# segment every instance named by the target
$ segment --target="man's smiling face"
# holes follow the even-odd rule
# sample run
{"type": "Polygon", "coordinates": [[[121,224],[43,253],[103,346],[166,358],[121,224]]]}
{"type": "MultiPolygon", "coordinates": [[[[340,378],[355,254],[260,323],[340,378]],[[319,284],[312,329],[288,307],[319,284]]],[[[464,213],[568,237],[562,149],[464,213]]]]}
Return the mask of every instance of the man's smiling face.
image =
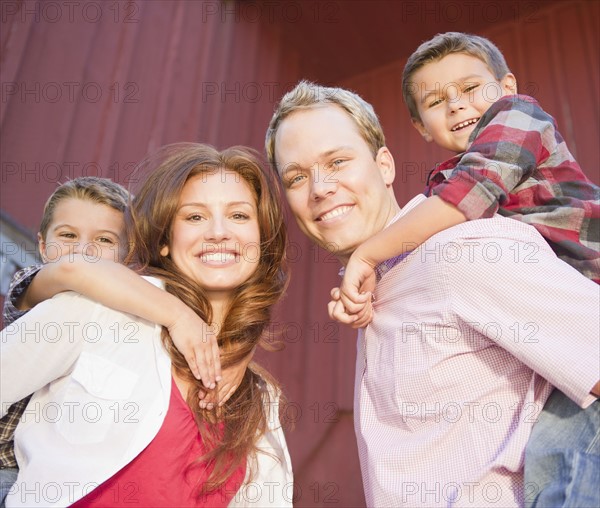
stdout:
{"type": "Polygon", "coordinates": [[[337,105],[323,105],[295,111],[282,121],[276,135],[275,149],[278,168],[289,204],[300,228],[309,238],[337,256],[344,262],[360,244],[384,228],[399,209],[394,198],[391,186],[394,179],[394,161],[386,146],[381,148],[375,158],[350,115],[337,105]]]}

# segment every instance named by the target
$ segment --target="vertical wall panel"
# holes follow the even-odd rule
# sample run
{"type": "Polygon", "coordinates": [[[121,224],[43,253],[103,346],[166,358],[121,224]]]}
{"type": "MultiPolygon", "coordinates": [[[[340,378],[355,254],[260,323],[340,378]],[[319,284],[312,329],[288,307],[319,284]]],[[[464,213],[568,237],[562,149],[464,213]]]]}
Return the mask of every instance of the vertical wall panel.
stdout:
{"type": "MultiPolygon", "coordinates": [[[[560,131],[588,177],[600,184],[600,157],[597,140],[600,136],[599,113],[598,72],[599,64],[598,33],[592,20],[598,20],[598,2],[576,2],[561,2],[542,10],[525,10],[523,16],[511,22],[489,28],[480,32],[497,43],[505,55],[508,65],[517,77],[520,92],[535,96],[544,109],[556,119],[560,131]]],[[[428,171],[451,154],[423,140],[411,126],[405,104],[396,102],[400,90],[398,79],[406,60],[405,58],[395,63],[343,81],[341,85],[355,90],[372,103],[382,120],[388,142],[395,157],[397,172],[395,187],[401,205],[423,189],[428,171]],[[375,90],[371,84],[372,79],[381,85],[375,90]]]]}
{"type": "MultiPolygon", "coordinates": [[[[412,30],[415,35],[409,46],[381,47],[386,39],[378,24],[364,24],[363,14],[376,5],[376,20],[383,22],[390,2],[323,2],[289,3],[288,20],[269,16],[269,7],[280,13],[287,3],[193,1],[80,2],[71,21],[65,9],[57,21],[23,12],[44,12],[41,1],[3,2],[0,57],[3,92],[7,84],[17,86],[17,94],[3,94],[0,114],[2,159],[1,209],[34,235],[45,200],[59,181],[85,173],[111,177],[126,185],[138,183],[131,167],[150,150],[162,144],[178,141],[208,142],[221,148],[234,144],[248,144],[262,152],[265,129],[278,99],[302,76],[319,80],[319,71],[338,64],[335,60],[324,65],[311,37],[317,29],[337,44],[345,40],[356,51],[352,57],[364,62],[372,52],[386,51],[393,55],[386,65],[356,74],[335,84],[324,76],[320,82],[348,87],[363,95],[377,110],[396,161],[396,192],[401,205],[423,189],[429,169],[450,155],[422,138],[413,128],[401,98],[400,77],[406,58],[418,43],[430,36],[428,19],[445,31],[472,25],[465,20],[444,19],[436,5],[457,9],[461,2],[430,2],[419,12],[421,3],[413,1],[397,20],[389,19],[393,30],[412,30]],[[100,5],[101,17],[92,22],[82,14],[87,5],[100,5]],[[52,94],[57,85],[63,96],[54,102],[52,94]],[[291,31],[302,40],[290,45],[291,31]],[[76,92],[69,98],[69,85],[76,92]]],[[[288,439],[299,489],[296,506],[364,506],[355,440],[351,429],[356,332],[329,322],[326,312],[328,290],[339,282],[338,261],[309,242],[290,219],[290,264],[293,276],[287,296],[278,308],[272,329],[286,347],[282,352],[258,356],[281,381],[291,403],[283,415],[296,424],[288,439]]],[[[521,91],[534,95],[557,120],[567,142],[590,177],[600,182],[598,68],[600,2],[573,1],[544,4],[526,2],[520,14],[500,23],[490,21],[477,31],[497,41],[518,79],[521,91]]]]}

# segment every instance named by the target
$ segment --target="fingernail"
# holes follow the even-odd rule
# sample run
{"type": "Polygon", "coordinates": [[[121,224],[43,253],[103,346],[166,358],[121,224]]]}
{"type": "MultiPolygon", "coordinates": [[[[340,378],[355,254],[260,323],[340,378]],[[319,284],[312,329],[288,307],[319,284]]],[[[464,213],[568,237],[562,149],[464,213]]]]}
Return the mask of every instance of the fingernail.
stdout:
{"type": "Polygon", "coordinates": [[[222,376],[217,376],[216,379],[217,383],[218,382],[222,380],[222,376]]]}

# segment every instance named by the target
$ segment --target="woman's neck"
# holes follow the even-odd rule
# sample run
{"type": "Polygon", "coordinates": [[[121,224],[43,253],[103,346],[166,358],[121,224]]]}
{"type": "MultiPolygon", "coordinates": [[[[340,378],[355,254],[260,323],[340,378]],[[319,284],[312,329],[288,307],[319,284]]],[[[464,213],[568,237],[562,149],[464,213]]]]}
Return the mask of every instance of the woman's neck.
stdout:
{"type": "Polygon", "coordinates": [[[211,325],[215,331],[216,334],[218,335],[225,320],[228,309],[229,308],[230,300],[229,298],[209,298],[209,302],[211,306],[212,310],[212,320],[211,325]]]}

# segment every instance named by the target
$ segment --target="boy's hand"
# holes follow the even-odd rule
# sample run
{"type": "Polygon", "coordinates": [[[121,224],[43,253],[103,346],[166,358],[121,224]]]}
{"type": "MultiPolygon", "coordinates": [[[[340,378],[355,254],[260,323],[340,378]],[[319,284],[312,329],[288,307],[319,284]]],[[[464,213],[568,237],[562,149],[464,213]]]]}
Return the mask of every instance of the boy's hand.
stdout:
{"type": "Polygon", "coordinates": [[[341,301],[339,288],[333,288],[330,294],[332,299],[328,304],[328,312],[331,319],[338,321],[344,324],[350,324],[354,329],[365,327],[371,322],[373,313],[371,295],[369,292],[369,298],[365,304],[356,314],[352,314],[347,311],[341,301]]]}
{"type": "Polygon", "coordinates": [[[205,387],[209,389],[215,388],[217,382],[221,380],[222,376],[220,358],[220,353],[214,328],[208,325],[194,312],[186,306],[184,311],[178,314],[171,325],[167,327],[175,346],[184,356],[193,374],[197,379],[201,379],[205,387]]]}
{"type": "Polygon", "coordinates": [[[366,260],[360,256],[360,247],[351,256],[345,270],[340,290],[333,289],[331,293],[332,301],[329,307],[331,317],[345,324],[351,324],[355,328],[363,327],[370,322],[372,315],[372,292],[375,288],[376,280],[373,266],[366,260]]]}
{"type": "Polygon", "coordinates": [[[223,406],[228,399],[233,395],[239,386],[244,376],[248,365],[253,357],[254,351],[245,358],[245,359],[234,365],[224,369],[222,379],[217,385],[217,389],[210,392],[200,390],[199,395],[200,400],[199,404],[201,408],[211,410],[218,403],[219,407],[223,406]]]}

